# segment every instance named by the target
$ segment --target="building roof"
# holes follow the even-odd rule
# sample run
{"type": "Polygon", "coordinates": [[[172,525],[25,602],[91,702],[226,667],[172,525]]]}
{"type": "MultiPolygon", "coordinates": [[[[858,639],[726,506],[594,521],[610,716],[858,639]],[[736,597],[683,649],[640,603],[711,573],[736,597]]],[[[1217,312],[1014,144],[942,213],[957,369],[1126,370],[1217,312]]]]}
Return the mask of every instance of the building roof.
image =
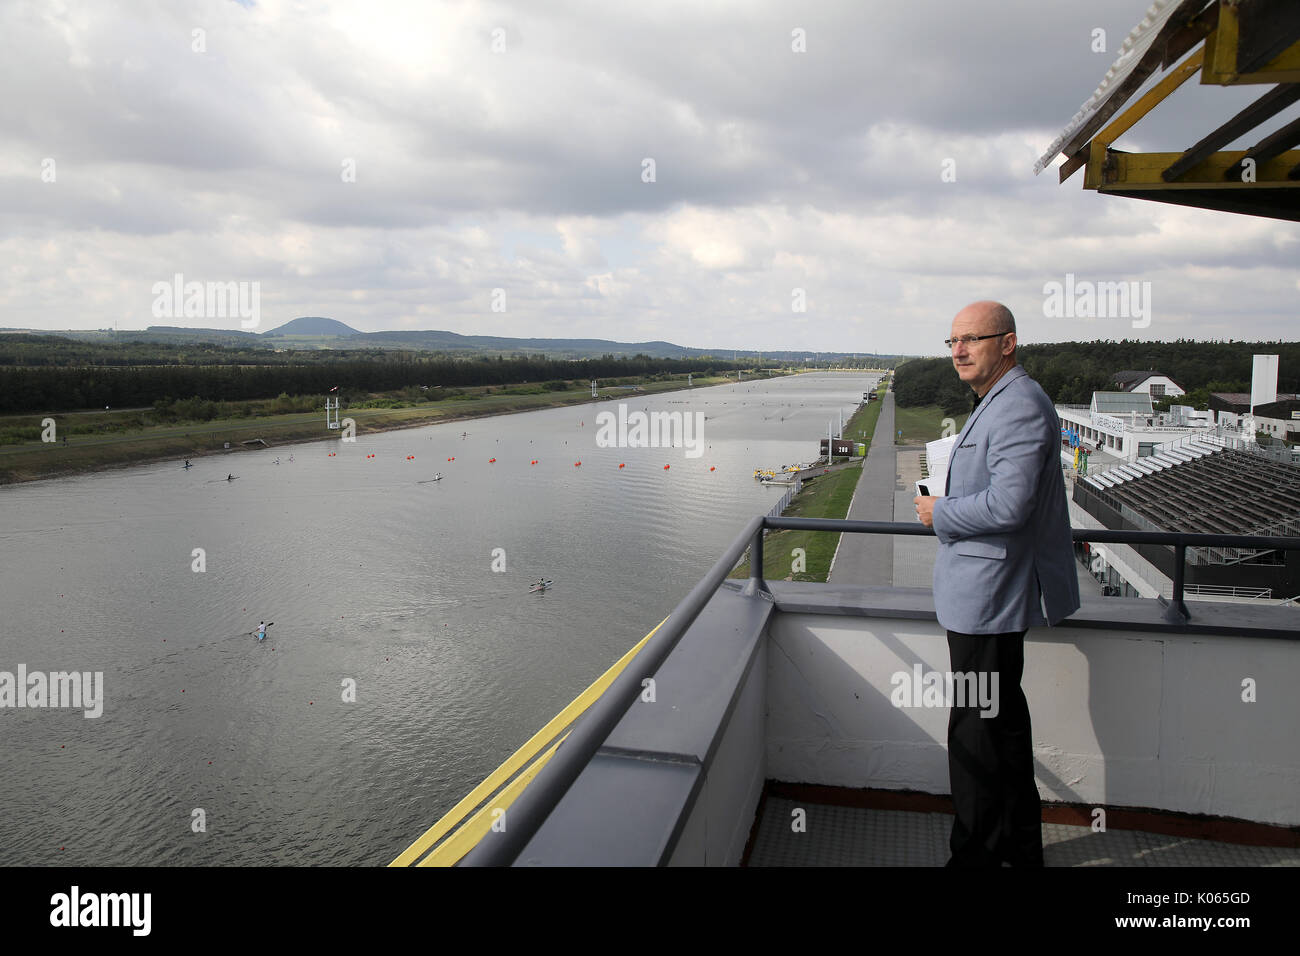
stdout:
{"type": "Polygon", "coordinates": [[[1106,414],[1122,414],[1134,412],[1148,414],[1152,412],[1151,396],[1145,392],[1138,393],[1123,391],[1098,391],[1093,393],[1092,409],[1099,413],[1106,414]]]}
{"type": "MultiPolygon", "coordinates": [[[[1212,405],[1234,406],[1222,410],[1244,413],[1250,412],[1251,396],[1249,392],[1216,392],[1210,394],[1212,405]]],[[[1281,403],[1300,399],[1300,395],[1277,393],[1276,402],[1281,403]]],[[[1262,407],[1257,405],[1257,410],[1262,407]]]]}
{"type": "Polygon", "coordinates": [[[1300,410],[1300,401],[1293,396],[1278,396],[1278,401],[1255,406],[1254,413],[1257,417],[1280,419],[1290,419],[1293,411],[1300,410]]]}
{"type": "Polygon", "coordinates": [[[1136,476],[1116,468],[1101,473],[1111,480],[1104,493],[1124,504],[1162,530],[1195,533],[1279,533],[1269,530],[1300,519],[1300,467],[1254,453],[1194,443],[1181,448],[1178,458],[1157,454],[1150,460],[1167,465],[1154,473],[1136,476]]]}
{"type": "Polygon", "coordinates": [[[1134,370],[1127,370],[1114,373],[1113,379],[1124,391],[1131,391],[1149,379],[1155,377],[1165,378],[1182,388],[1180,384],[1164,373],[1153,370],[1142,371],[1134,370]]]}
{"type": "MultiPolygon", "coordinates": [[[[1150,53],[1152,46],[1162,37],[1171,18],[1188,4],[1179,0],[1155,0],[1140,23],[1131,31],[1121,46],[1118,56],[1093,93],[1083,104],[1064,129],[1035,164],[1034,171],[1037,175],[1051,163],[1059,152],[1064,152],[1067,144],[1083,131],[1094,130],[1121,105],[1153,70],[1150,53]],[[1107,105],[1118,99],[1114,107],[1107,111],[1107,105]]],[[[1196,7],[1204,6],[1202,1],[1196,7]]]]}
{"type": "Polygon", "coordinates": [[[1244,406],[1249,407],[1251,397],[1249,392],[1217,392],[1211,393],[1211,397],[1217,398],[1227,404],[1244,406]]]}
{"type": "Polygon", "coordinates": [[[1300,123],[1292,121],[1265,135],[1258,131],[1295,102],[1300,75],[1300,3],[1289,0],[1155,0],[1121,47],[1119,56],[1096,90],[1034,166],[1037,174],[1059,155],[1065,159],[1058,172],[1062,183],[1080,169],[1085,169],[1084,188],[1108,194],[1300,222],[1300,123]],[[1137,153],[1112,148],[1112,144],[1141,123],[1145,116],[1189,80],[1199,76],[1200,85],[1255,87],[1254,102],[1226,120],[1215,120],[1204,110],[1206,128],[1189,149],[1183,140],[1177,151],[1137,153]],[[1223,149],[1241,138],[1252,144],[1246,151],[1223,149]],[[1129,104],[1146,82],[1160,77],[1142,96],[1129,104]]]}

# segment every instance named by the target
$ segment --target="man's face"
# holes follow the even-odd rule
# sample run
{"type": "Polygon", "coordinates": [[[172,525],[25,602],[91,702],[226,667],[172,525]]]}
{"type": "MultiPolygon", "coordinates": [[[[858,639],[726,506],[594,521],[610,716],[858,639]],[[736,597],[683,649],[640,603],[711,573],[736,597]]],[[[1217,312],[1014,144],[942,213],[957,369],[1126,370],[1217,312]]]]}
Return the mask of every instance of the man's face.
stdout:
{"type": "MultiPolygon", "coordinates": [[[[959,342],[952,347],[952,360],[959,377],[981,396],[1015,347],[1015,334],[1006,335],[983,339],[970,344],[959,342]]],[[[954,318],[951,329],[951,339],[957,339],[971,334],[981,336],[1004,331],[994,318],[983,312],[964,310],[954,318]]]]}

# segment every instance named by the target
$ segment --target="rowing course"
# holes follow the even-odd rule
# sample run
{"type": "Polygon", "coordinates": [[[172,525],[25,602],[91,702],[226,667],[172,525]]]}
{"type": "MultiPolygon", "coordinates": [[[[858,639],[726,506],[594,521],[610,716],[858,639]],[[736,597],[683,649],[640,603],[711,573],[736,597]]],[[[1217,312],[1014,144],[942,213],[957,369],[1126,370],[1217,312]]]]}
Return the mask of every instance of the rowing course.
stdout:
{"type": "Polygon", "coordinates": [[[240,482],[208,482],[231,471],[223,457],[198,459],[188,472],[175,463],[0,489],[0,570],[5,580],[3,669],[104,671],[104,715],[87,721],[79,712],[0,708],[6,742],[0,756],[0,864],[179,864],[376,863],[391,859],[420,827],[435,819],[673,608],[749,516],[770,508],[773,493],[751,480],[754,463],[807,458],[808,435],[870,384],[863,376],[822,375],[628,400],[629,407],[707,414],[705,454],[690,460],[679,450],[598,448],[593,405],[364,436],[355,444],[318,443],[239,454],[240,482]],[[528,595],[528,585],[543,575],[556,583],[544,596],[528,595]],[[276,621],[261,644],[250,633],[261,619],[276,621]],[[190,829],[196,808],[206,815],[206,833],[190,829]],[[507,571],[491,570],[496,547],[504,550],[507,571]],[[344,680],[355,681],[356,702],[343,701],[344,680]],[[194,571],[195,548],[203,549],[205,569],[194,571]],[[443,482],[417,484],[440,470],[443,482]]]}

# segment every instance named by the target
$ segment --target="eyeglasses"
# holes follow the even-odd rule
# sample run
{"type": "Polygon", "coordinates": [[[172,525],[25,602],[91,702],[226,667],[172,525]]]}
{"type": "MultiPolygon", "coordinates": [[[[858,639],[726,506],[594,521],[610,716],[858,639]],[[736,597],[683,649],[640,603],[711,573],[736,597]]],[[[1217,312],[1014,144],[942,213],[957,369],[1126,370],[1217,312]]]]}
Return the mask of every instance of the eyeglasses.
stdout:
{"type": "Polygon", "coordinates": [[[1003,336],[1011,333],[1010,330],[998,333],[993,333],[985,335],[978,335],[970,334],[956,338],[944,340],[944,344],[951,349],[953,347],[958,344],[963,344],[969,347],[981,340],[1003,336]]]}

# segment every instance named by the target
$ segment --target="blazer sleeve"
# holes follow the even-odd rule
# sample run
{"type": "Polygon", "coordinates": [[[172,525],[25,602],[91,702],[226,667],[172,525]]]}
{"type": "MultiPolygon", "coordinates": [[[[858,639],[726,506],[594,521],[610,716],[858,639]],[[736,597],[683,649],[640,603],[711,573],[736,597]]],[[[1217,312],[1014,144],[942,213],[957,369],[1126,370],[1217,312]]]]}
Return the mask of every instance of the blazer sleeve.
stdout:
{"type": "Polygon", "coordinates": [[[996,412],[991,407],[985,414],[990,417],[986,459],[989,476],[989,487],[974,494],[958,497],[941,497],[936,500],[933,511],[933,526],[938,538],[945,543],[979,535],[1008,533],[1020,529],[1034,513],[1046,446],[1050,444],[1046,421],[1034,401],[1012,400],[996,412]]]}

